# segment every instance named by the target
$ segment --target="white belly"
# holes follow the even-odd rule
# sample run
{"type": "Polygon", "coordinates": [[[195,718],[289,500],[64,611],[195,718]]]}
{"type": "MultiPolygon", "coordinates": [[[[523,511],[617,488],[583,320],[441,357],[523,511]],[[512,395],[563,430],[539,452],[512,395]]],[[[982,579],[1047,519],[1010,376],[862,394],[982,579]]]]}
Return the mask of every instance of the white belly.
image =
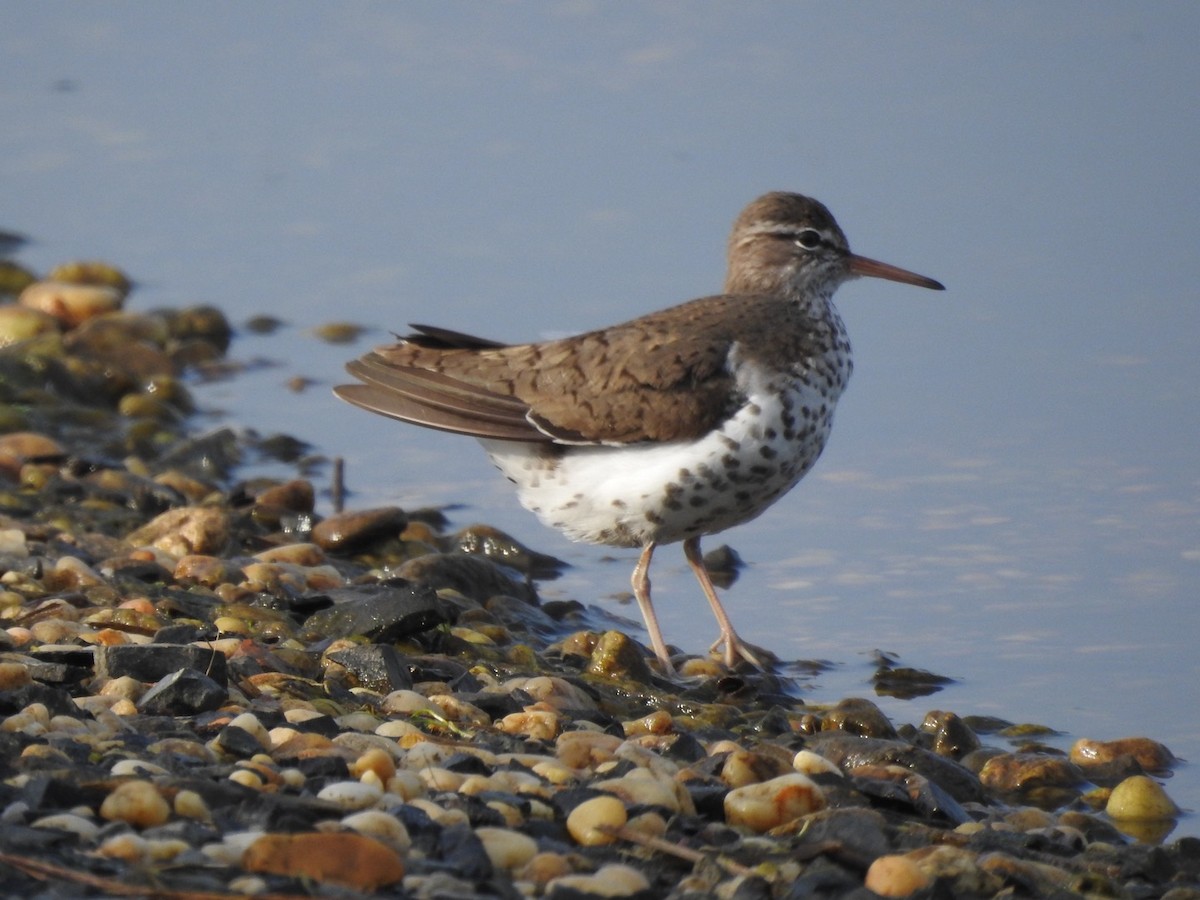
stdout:
{"type": "Polygon", "coordinates": [[[783,384],[751,378],[746,403],[716,431],[692,441],[655,444],[561,446],[499,441],[481,441],[493,462],[517,486],[520,502],[545,524],[563,531],[571,539],[615,546],[640,547],[649,542],[670,543],[698,535],[713,534],[756,517],[787,491],[812,467],[823,449],[831,427],[833,410],[843,384],[815,386],[791,377],[783,384]]]}

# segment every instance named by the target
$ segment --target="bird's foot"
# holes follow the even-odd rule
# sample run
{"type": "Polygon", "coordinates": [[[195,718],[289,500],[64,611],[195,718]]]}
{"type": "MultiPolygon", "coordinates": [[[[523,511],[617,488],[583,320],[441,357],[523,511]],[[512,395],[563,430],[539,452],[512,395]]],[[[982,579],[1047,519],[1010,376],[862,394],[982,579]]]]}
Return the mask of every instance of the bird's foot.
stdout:
{"type": "Polygon", "coordinates": [[[771,667],[763,662],[763,658],[773,658],[769,651],[743,641],[734,631],[727,633],[722,633],[710,647],[710,654],[714,653],[724,644],[723,660],[726,666],[732,669],[736,666],[739,659],[744,660],[754,667],[762,671],[766,671],[771,667]]]}

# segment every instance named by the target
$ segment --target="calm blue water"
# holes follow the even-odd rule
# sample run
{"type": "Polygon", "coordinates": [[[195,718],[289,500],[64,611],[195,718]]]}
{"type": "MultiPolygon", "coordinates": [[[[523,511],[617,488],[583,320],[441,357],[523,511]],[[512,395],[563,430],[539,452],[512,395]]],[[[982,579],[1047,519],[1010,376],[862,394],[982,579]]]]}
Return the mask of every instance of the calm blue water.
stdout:
{"type": "MultiPolygon", "coordinates": [[[[1200,121],[1195,114],[1197,7],[907,5],[842,8],[769,4],[695,8],[652,4],[616,9],[586,2],[416,6],[5,4],[0,54],[0,225],[34,237],[21,259],[40,268],[74,257],[105,257],[140,279],[134,307],[212,301],[238,320],[268,312],[291,323],[274,337],[239,337],[233,355],[280,363],[202,392],[234,422],[294,434],[346,460],[355,503],[466,504],[457,521],[485,520],[576,566],[542,594],[602,603],[626,590],[633,554],[570,544],[523,512],[473,442],[399,426],[339,404],[328,394],[344,360],[416,320],[513,340],[553,336],[624,319],[718,289],[727,228],[742,205],[766,189],[801,189],[827,202],[859,251],[944,280],[946,294],[860,281],[838,293],[858,362],[825,457],[801,486],[756,522],[721,536],[751,564],[727,597],[743,636],[791,658],[826,658],[836,665],[808,688],[816,701],[868,693],[873,648],[959,680],[938,696],[882,704],[899,721],[917,721],[932,707],[1045,723],[1067,733],[1061,741],[1145,734],[1200,760],[1197,706],[1200,567],[1200,261],[1194,251],[1200,121]],[[322,345],[307,329],[338,318],[376,329],[352,348],[322,345]],[[292,374],[314,378],[318,386],[297,396],[282,387],[292,374]]],[[[680,553],[665,547],[656,557],[655,590],[667,639],[696,651],[716,635],[680,553]]],[[[1178,804],[1200,810],[1200,775],[1185,765],[1167,786],[1178,804]]],[[[1194,815],[1176,833],[1200,833],[1194,815]]]]}

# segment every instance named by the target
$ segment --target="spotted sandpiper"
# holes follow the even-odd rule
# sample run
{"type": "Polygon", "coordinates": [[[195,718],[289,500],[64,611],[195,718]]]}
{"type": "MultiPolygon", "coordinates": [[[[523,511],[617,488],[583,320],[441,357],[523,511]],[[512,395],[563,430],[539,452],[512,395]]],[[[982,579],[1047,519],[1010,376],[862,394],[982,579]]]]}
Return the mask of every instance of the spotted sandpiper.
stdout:
{"type": "Polygon", "coordinates": [[[435,327],[412,325],[414,333],[349,363],[346,369],[363,383],[336,387],[336,395],[365,409],[400,420],[478,438],[495,465],[513,482],[523,505],[573,540],[642,549],[631,580],[655,653],[667,672],[674,671],[651,601],[648,570],[655,547],[682,540],[684,554],[717,619],[726,665],[741,659],[763,667],[753,650],[736,634],[700,557],[700,539],[753,519],[794,486],[816,461],[829,435],[834,409],[852,371],[851,346],[831,296],[842,282],[864,275],[940,290],[940,282],[851,252],[843,232],[823,204],[796,193],[772,192],[756,199],[737,216],[728,245],[728,270],[723,294],[697,299],[617,325],[558,340],[510,345],[435,327]]]}

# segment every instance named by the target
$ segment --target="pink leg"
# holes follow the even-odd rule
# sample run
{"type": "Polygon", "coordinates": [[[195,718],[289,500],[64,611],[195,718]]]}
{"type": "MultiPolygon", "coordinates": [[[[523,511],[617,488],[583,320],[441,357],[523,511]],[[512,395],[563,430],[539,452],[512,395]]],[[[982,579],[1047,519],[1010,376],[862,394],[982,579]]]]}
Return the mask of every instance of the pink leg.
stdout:
{"type": "Polygon", "coordinates": [[[674,674],[675,670],[666,647],[651,600],[651,586],[648,574],[649,567],[656,544],[650,541],[643,549],[632,575],[632,588],[645,622],[649,634],[651,645],[667,674],[674,674]]]}
{"type": "Polygon", "coordinates": [[[700,546],[700,537],[696,536],[684,540],[683,547],[686,559],[706,596],[719,626],[721,635],[710,648],[710,652],[723,644],[725,645],[724,660],[727,666],[732,667],[739,656],[761,670],[766,668],[744,642],[737,636],[730,619],[722,606],[703,562],[700,546]]]}

